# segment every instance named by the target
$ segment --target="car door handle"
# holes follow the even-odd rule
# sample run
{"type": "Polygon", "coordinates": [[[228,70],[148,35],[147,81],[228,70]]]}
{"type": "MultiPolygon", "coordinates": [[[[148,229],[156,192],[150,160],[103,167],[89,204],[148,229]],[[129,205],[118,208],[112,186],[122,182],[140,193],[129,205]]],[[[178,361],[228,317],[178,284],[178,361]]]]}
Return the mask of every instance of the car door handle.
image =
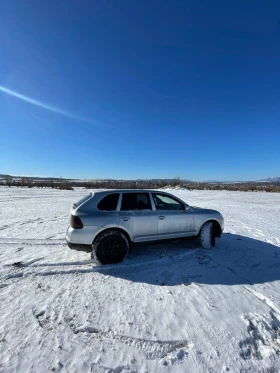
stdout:
{"type": "Polygon", "coordinates": [[[122,219],[123,221],[127,221],[130,220],[130,217],[123,217],[122,219]]]}
{"type": "Polygon", "coordinates": [[[165,216],[159,216],[160,221],[161,220],[165,219],[165,216]]]}

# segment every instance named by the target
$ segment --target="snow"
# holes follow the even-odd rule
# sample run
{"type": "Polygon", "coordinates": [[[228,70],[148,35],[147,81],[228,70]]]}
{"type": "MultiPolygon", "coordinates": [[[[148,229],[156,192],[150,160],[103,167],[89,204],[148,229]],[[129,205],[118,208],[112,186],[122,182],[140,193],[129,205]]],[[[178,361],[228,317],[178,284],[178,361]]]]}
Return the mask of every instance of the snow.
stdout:
{"type": "Polygon", "coordinates": [[[69,250],[64,240],[71,206],[89,192],[81,187],[71,191],[0,187],[0,372],[92,372],[96,373],[175,372],[280,372],[280,194],[218,191],[204,191],[170,190],[173,194],[184,200],[190,205],[218,209],[225,217],[225,229],[215,248],[208,250],[201,248],[198,240],[180,240],[150,244],[140,244],[133,247],[124,261],[120,265],[98,266],[90,259],[90,254],[69,250]]]}

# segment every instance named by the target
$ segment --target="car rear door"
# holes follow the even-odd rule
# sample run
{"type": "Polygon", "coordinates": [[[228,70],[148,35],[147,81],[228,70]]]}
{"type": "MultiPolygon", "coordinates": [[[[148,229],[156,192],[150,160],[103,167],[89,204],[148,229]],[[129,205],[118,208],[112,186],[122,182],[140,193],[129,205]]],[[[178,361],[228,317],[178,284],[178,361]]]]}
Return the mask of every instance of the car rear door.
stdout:
{"type": "Polygon", "coordinates": [[[157,217],[157,211],[152,210],[152,206],[150,198],[150,194],[146,192],[124,192],[121,196],[121,202],[119,214],[119,227],[125,229],[129,233],[130,237],[133,242],[137,242],[155,240],[157,239],[157,232],[158,228],[157,217]]]}
{"type": "Polygon", "coordinates": [[[177,237],[192,236],[194,233],[194,216],[191,211],[186,209],[186,205],[179,200],[174,197],[164,193],[160,193],[154,192],[152,195],[154,204],[156,209],[158,229],[158,239],[176,238],[177,237]]]}

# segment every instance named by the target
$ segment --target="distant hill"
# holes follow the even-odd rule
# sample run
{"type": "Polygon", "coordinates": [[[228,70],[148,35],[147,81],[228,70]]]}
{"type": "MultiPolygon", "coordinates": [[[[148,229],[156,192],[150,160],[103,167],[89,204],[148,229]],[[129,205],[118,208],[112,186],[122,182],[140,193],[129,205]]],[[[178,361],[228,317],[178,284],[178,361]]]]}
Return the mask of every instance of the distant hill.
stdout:
{"type": "Polygon", "coordinates": [[[280,177],[272,177],[268,178],[259,180],[261,182],[280,182],[280,177]]]}
{"type": "Polygon", "coordinates": [[[56,181],[62,181],[60,180],[67,181],[71,181],[72,179],[59,178],[53,177],[46,177],[28,176],[19,176],[4,174],[0,174],[0,179],[12,178],[13,179],[23,179],[21,178],[36,180],[56,181]]]}
{"type": "MultiPolygon", "coordinates": [[[[28,176],[19,176],[4,174],[0,174],[0,180],[11,178],[14,180],[29,179],[36,181],[42,181],[65,182],[84,182],[94,180],[94,179],[89,180],[83,179],[72,179],[64,178],[50,177],[28,176]]],[[[158,182],[174,183],[176,179],[178,180],[178,184],[182,184],[191,183],[197,184],[199,182],[193,180],[185,179],[176,178],[170,179],[139,179],[135,180],[135,179],[131,180],[123,179],[125,180],[105,179],[99,180],[98,178],[94,181],[117,181],[121,182],[136,181],[145,182],[160,183],[158,182]]],[[[237,181],[238,180],[233,181],[219,180],[206,180],[199,183],[214,184],[220,184],[243,183],[261,183],[261,182],[265,183],[267,182],[274,183],[280,182],[280,177],[269,177],[269,178],[257,180],[237,181]]]]}

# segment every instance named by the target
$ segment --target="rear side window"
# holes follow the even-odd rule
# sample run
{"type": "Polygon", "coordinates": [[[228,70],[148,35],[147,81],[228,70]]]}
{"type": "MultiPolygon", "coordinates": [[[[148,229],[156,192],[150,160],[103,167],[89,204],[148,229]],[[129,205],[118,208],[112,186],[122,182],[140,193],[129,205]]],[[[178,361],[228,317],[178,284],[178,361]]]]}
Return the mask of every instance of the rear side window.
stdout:
{"type": "Polygon", "coordinates": [[[122,202],[121,209],[122,211],[135,210],[150,210],[152,209],[149,195],[148,193],[123,193],[122,198],[122,202]]]}
{"type": "Polygon", "coordinates": [[[82,205],[82,204],[88,200],[92,197],[92,194],[91,193],[89,194],[83,198],[73,205],[74,210],[75,209],[82,205]]]}
{"type": "Polygon", "coordinates": [[[118,201],[119,197],[119,193],[111,193],[113,194],[109,194],[102,199],[98,204],[97,207],[99,210],[106,211],[115,211],[117,208],[118,201]]]}

